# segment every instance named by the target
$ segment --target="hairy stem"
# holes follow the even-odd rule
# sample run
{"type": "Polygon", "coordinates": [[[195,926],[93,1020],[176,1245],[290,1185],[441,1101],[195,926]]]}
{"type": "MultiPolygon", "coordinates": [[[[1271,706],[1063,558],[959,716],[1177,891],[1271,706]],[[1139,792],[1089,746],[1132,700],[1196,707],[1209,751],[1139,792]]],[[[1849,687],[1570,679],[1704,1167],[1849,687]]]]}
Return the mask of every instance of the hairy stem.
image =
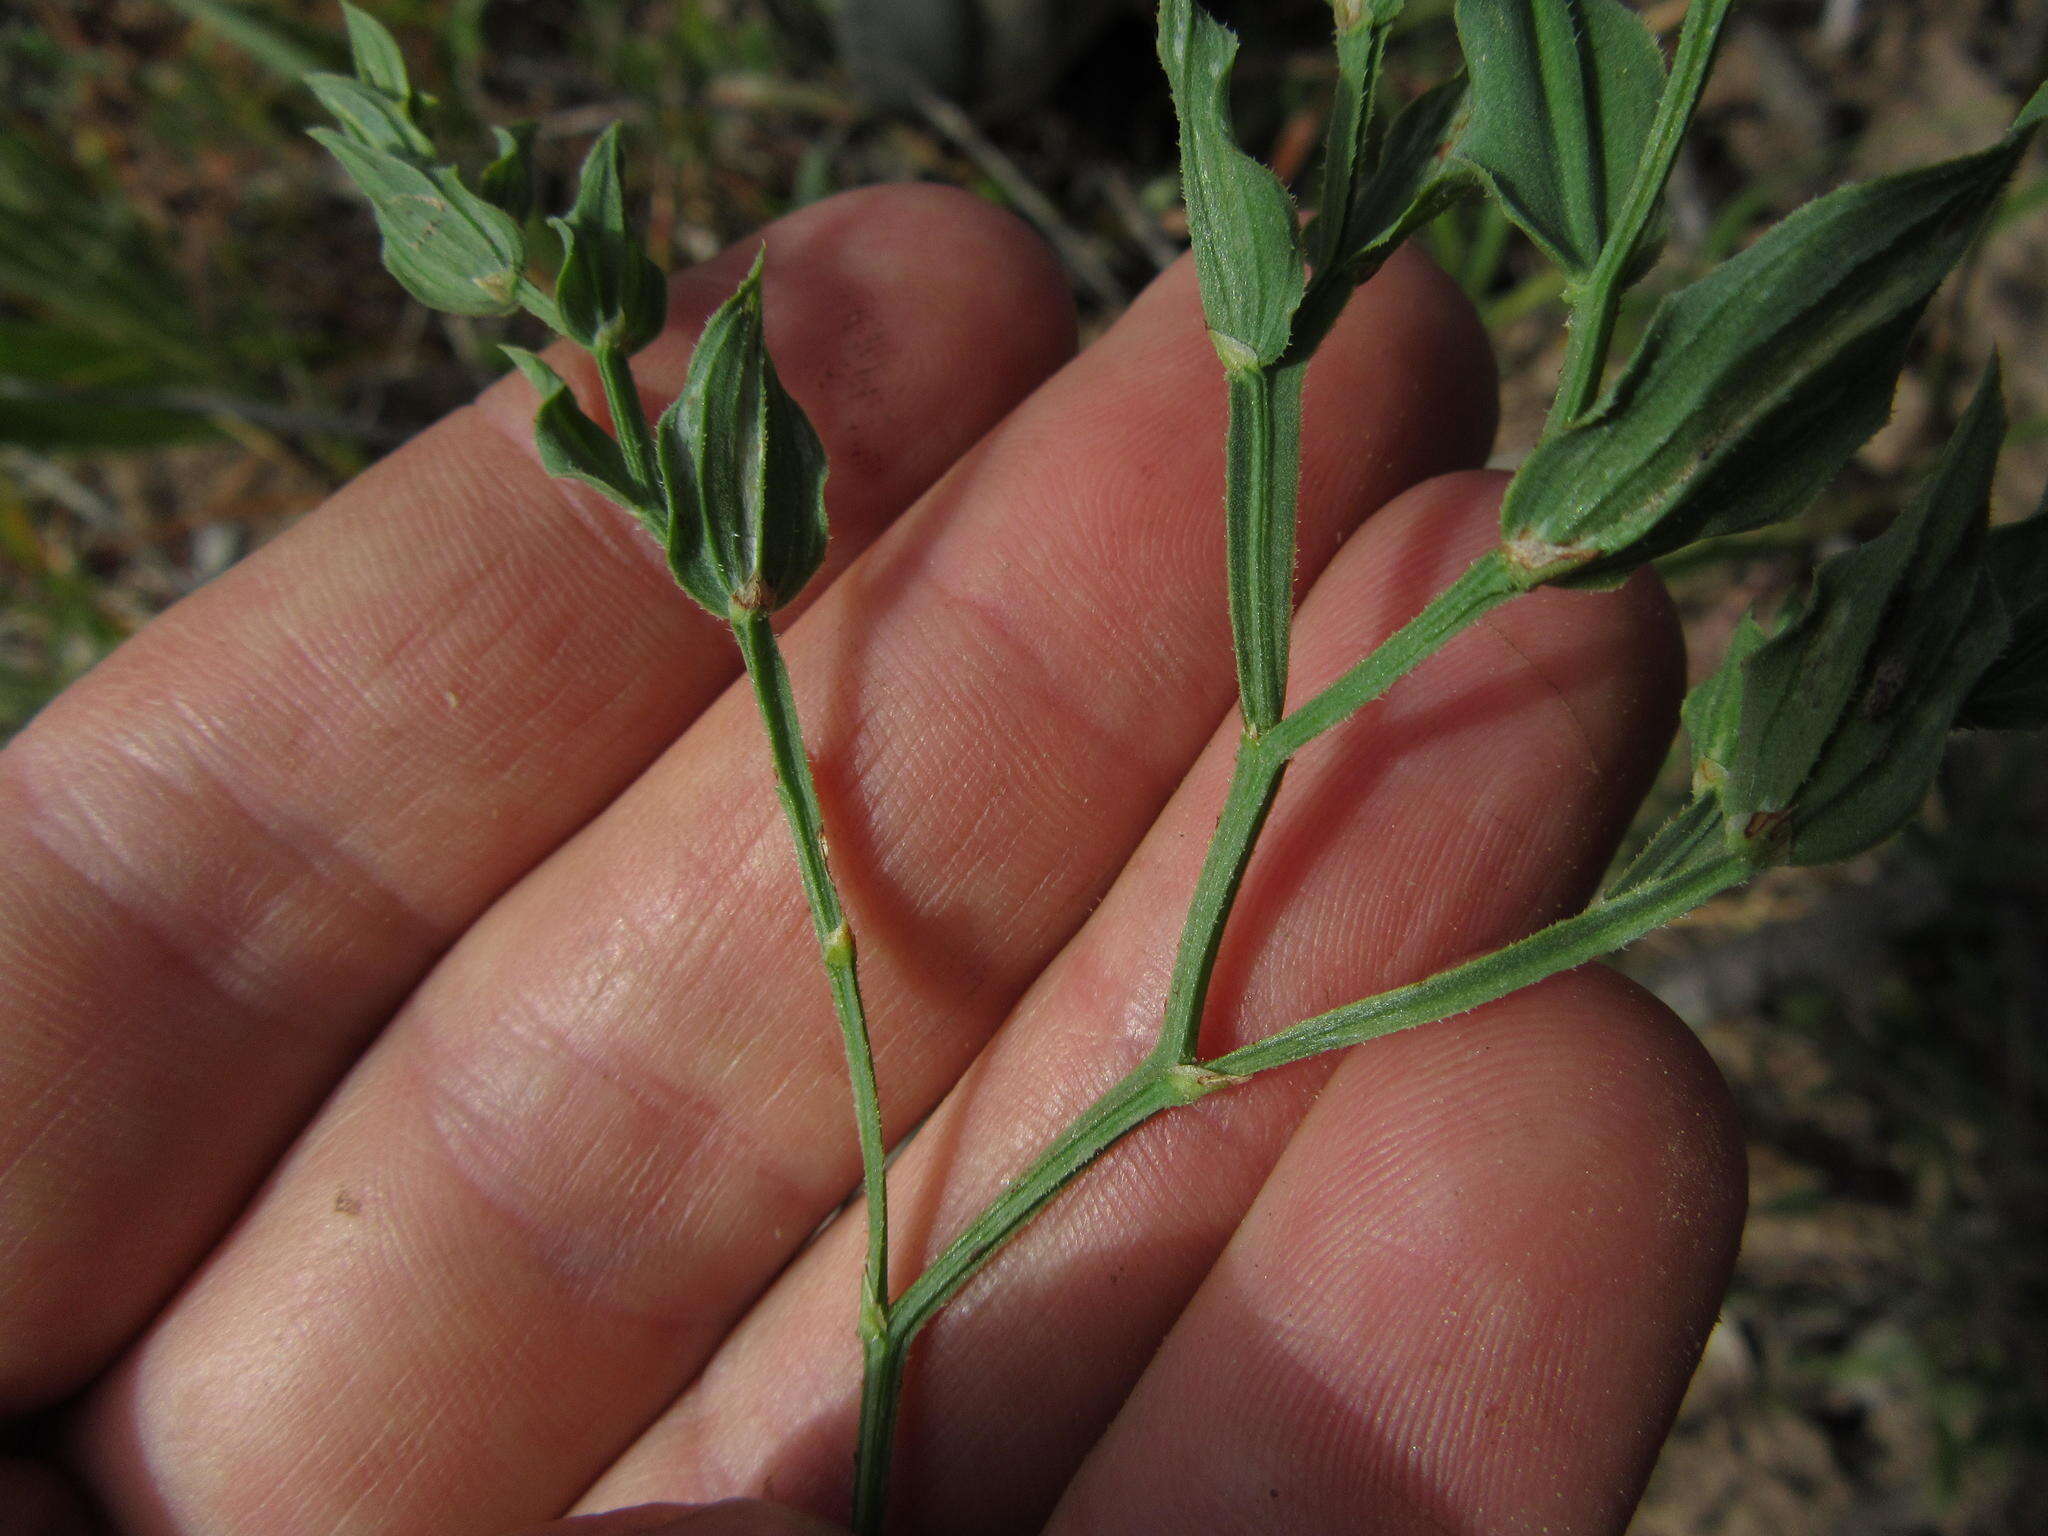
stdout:
{"type": "Polygon", "coordinates": [[[821,808],[801,735],[788,675],[766,613],[735,604],[729,615],[769,740],[779,796],[790,828],[844,1046],[855,1112],[866,1210],[867,1248],[859,1311],[859,1332],[868,1361],[875,1361],[889,1325],[887,1211],[883,1126],[853,935],[829,869],[821,808]]]}
{"type": "Polygon", "coordinates": [[[1574,302],[1560,382],[1546,425],[1546,437],[1575,423],[1592,407],[1603,376],[1629,268],[1637,256],[1675,162],[1681,142],[1694,113],[1733,0],[1695,0],[1688,11],[1650,134],[1622,209],[1612,223],[1596,265],[1574,302]]]}
{"type": "Polygon", "coordinates": [[[1255,736],[1277,724],[1284,706],[1291,621],[1303,366],[1290,365],[1273,368],[1230,370],[1226,481],[1226,538],[1229,602],[1242,711],[1248,732],[1255,736]]]}
{"type": "Polygon", "coordinates": [[[1232,779],[1218,825],[1208,848],[1180,941],[1167,999],[1163,1028],[1152,1058],[1163,1067],[1192,1062],[1197,1055],[1203,1010],[1224,930],[1254,848],[1285,774],[1288,759],[1268,752],[1249,733],[1240,741],[1232,779]]]}
{"type": "Polygon", "coordinates": [[[1264,746],[1274,757],[1288,758],[1322,734],[1345,721],[1470,625],[1519,592],[1502,552],[1496,549],[1481,557],[1429,605],[1343,675],[1287,717],[1265,737],[1264,746]]]}

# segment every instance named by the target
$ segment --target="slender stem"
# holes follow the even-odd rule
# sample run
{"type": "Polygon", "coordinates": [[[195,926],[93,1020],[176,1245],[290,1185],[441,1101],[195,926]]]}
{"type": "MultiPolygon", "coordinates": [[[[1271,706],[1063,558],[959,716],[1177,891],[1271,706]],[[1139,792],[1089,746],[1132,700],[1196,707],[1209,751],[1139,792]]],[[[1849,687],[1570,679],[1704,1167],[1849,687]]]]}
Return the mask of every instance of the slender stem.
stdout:
{"type": "Polygon", "coordinates": [[[842,1036],[855,1110],[867,1218],[867,1252],[862,1284],[859,1327],[864,1353],[871,1361],[888,1329],[888,1258],[885,1159],[882,1118],[858,969],[855,941],[829,869],[821,808],[803,744],[789,678],[766,613],[734,604],[729,616],[769,739],[778,790],[796,848],[802,879],[842,1036]]]}
{"type": "Polygon", "coordinates": [[[1752,871],[1749,861],[1730,853],[1608,899],[1516,943],[1426,979],[1325,1013],[1203,1065],[1225,1078],[1244,1077],[1469,1011],[1553,975],[1614,951],[1746,879],[1752,871]]]}
{"type": "Polygon", "coordinates": [[[1078,1175],[1133,1128],[1165,1109],[1194,1101],[1225,1082],[1194,1067],[1166,1067],[1150,1059],[1106,1091],[1056,1138],[1025,1172],[1009,1183],[969,1226],[914,1280],[891,1310],[885,1343],[872,1359],[863,1390],[853,1526],[857,1536],[873,1536],[880,1531],[904,1358],[922,1328],[980,1268],[1078,1175]]]}
{"type": "Polygon", "coordinates": [[[627,352],[616,346],[601,343],[593,353],[627,471],[636,485],[651,492],[657,486],[656,455],[651,429],[632,374],[627,352]]]}
{"type": "Polygon", "coordinates": [[[1167,998],[1163,1028],[1152,1058],[1162,1067],[1193,1062],[1197,1056],[1203,1010],[1223,933],[1256,842],[1269,813],[1286,770],[1287,758],[1267,752],[1249,733],[1240,741],[1231,782],[1219,822],[1208,849],[1180,941],[1167,998]]]}
{"type": "Polygon", "coordinates": [[[1483,556],[1422,611],[1337,680],[1293,712],[1265,737],[1264,746],[1271,755],[1285,759],[1358,711],[1472,623],[1519,592],[1498,549],[1483,556]]]}
{"type": "Polygon", "coordinates": [[[1617,319],[1627,270],[1636,257],[1670,175],[1683,137],[1694,113],[1733,0],[1695,0],[1689,8],[1647,142],[1623,207],[1609,230],[1596,265],[1575,299],[1559,386],[1545,429],[1546,437],[1578,421],[1591,407],[1600,386],[1617,319]]]}
{"type": "Polygon", "coordinates": [[[1226,537],[1229,601],[1242,710],[1248,731],[1255,735],[1278,723],[1284,704],[1291,622],[1302,382],[1305,366],[1292,364],[1266,369],[1230,370],[1226,486],[1226,537]]]}

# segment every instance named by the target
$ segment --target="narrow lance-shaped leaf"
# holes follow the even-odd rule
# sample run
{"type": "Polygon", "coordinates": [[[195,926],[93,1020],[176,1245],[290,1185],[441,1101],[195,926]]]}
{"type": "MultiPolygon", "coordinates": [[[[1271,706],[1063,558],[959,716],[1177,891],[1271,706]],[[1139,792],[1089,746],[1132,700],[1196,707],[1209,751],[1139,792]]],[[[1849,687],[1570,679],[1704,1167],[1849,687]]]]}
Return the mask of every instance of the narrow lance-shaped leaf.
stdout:
{"type": "Polygon", "coordinates": [[[1237,46],[1234,36],[1190,0],[1160,0],[1158,47],[1179,117],[1183,187],[1206,320],[1224,365],[1238,371],[1271,365],[1288,346],[1292,319],[1305,291],[1306,277],[1294,205],[1275,174],[1238,148],[1229,120],[1228,81],[1237,46]]]}
{"type": "Polygon", "coordinates": [[[1739,726],[1721,792],[1730,844],[1761,863],[1781,854],[1796,863],[1830,862],[1861,852],[1905,825],[1925,798],[1964,701],[2004,644],[2006,624],[1984,562],[1989,493],[2005,427],[1994,368],[1925,488],[1885,534],[1821,566],[1809,601],[1769,640],[1738,662],[1739,726]]]}
{"type": "Polygon", "coordinates": [[[1967,699],[1960,723],[1964,726],[1989,729],[2030,730],[2048,727],[2048,497],[2026,520],[1994,529],[1987,542],[1987,565],[1992,584],[2010,628],[2007,643],[1967,699]]]}
{"type": "Polygon", "coordinates": [[[1503,529],[1510,558],[1527,584],[1564,579],[1602,582],[1697,539],[1745,531],[1791,516],[1817,495],[1885,419],[1911,329],[1931,295],[1975,238],[2026,144],[2026,134],[2017,132],[1989,151],[1841,189],[1801,209],[1709,276],[1675,293],[1660,306],[1635,356],[1592,412],[1540,444],[1523,465],[1504,500],[1503,529]]]}
{"type": "Polygon", "coordinates": [[[823,494],[827,468],[824,450],[806,415],[781,385],[764,340],[761,286],[765,249],[739,288],[711,317],[692,356],[685,388],[658,424],[656,441],[669,510],[668,554],[671,568],[682,588],[713,613],[726,618],[734,607],[770,612],[792,600],[816,572],[825,556],[827,529],[823,494]]]}
{"type": "Polygon", "coordinates": [[[635,484],[617,443],[581,408],[565,381],[542,359],[528,350],[508,345],[501,348],[540,395],[533,433],[543,466],[551,475],[578,480],[595,488],[634,513],[659,541],[667,537],[666,509],[656,501],[653,488],[635,484]]]}
{"type": "Polygon", "coordinates": [[[1455,16],[1471,79],[1472,121],[1456,150],[1508,214],[1572,279],[1585,278],[1600,258],[1610,219],[1626,197],[1653,122],[1664,76],[1662,53],[1641,19],[1617,0],[1458,0],[1455,16]]]}
{"type": "Polygon", "coordinates": [[[588,348],[615,347],[631,354],[659,334],[666,314],[666,282],[659,268],[648,258],[626,215],[619,125],[613,124],[598,138],[583,163],[575,205],[566,217],[549,220],[565,241],[565,252],[554,294],[566,332],[588,348]]]}

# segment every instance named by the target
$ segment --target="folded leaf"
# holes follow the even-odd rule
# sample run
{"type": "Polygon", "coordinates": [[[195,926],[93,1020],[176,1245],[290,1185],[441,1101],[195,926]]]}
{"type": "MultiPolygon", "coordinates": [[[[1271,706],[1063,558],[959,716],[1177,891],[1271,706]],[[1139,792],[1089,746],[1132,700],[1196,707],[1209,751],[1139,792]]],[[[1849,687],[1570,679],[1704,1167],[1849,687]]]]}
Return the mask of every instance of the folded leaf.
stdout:
{"type": "Polygon", "coordinates": [[[362,82],[409,109],[414,98],[403,56],[392,34],[372,15],[347,0],[343,0],[342,8],[356,75],[362,82]]]}
{"type": "Polygon", "coordinates": [[[726,618],[734,607],[770,612],[794,598],[822,564],[828,539],[823,494],[827,468],[824,450],[806,415],[781,385],[764,340],[761,289],[765,249],[737,291],[712,315],[693,353],[684,390],[658,423],[656,440],[669,515],[667,547],[671,569],[684,590],[714,614],[726,618]]]}
{"type": "Polygon", "coordinates": [[[1180,124],[1183,188],[1207,324],[1226,367],[1240,371],[1272,364],[1288,346],[1292,319],[1305,291],[1306,276],[1294,205],[1276,175],[1238,148],[1229,120],[1228,81],[1237,46],[1235,37],[1190,0],[1161,0],[1157,48],[1167,74],[1180,124]]]}
{"type": "Polygon", "coordinates": [[[507,213],[465,188],[451,167],[424,167],[331,130],[312,129],[311,134],[333,153],[372,205],[383,239],[383,260],[395,277],[422,302],[447,312],[478,316],[508,314],[517,307],[516,294],[524,263],[524,236],[507,213]]]}
{"type": "Polygon", "coordinates": [[[630,354],[660,333],[666,314],[666,279],[648,256],[626,217],[619,126],[615,123],[598,138],[583,163],[576,203],[567,217],[549,220],[564,239],[565,253],[554,293],[567,334],[587,347],[614,346],[630,354]]]}
{"type": "Polygon", "coordinates": [[[1653,122],[1665,74],[1661,52],[1643,21],[1618,0],[1458,0],[1455,17],[1471,80],[1472,120],[1456,152],[1497,198],[1505,212],[1572,278],[1585,278],[1599,260],[1611,219],[1626,197],[1653,122]]]}
{"type": "Polygon", "coordinates": [[[1503,503],[1503,528],[1511,558],[1529,585],[1548,580],[1606,580],[1697,539],[1749,530],[1793,515],[1821,490],[1885,419],[1910,333],[1926,302],[1979,232],[2027,142],[2017,133],[1982,153],[1841,189],[1797,211],[1748,249],[1662,303],[1633,359],[1591,413],[1542,442],[1523,464],[1503,503]]]}
{"type": "Polygon", "coordinates": [[[585,482],[636,514],[659,541],[667,537],[667,517],[651,488],[635,483],[617,443],[583,411],[565,381],[542,358],[522,348],[506,345],[502,349],[540,396],[533,433],[543,466],[551,475],[585,482]]]}
{"type": "Polygon", "coordinates": [[[1965,699],[2003,646],[2007,626],[1985,564],[1985,538],[1991,482],[2005,428],[1993,369],[1923,492],[1884,534],[1820,567],[1809,601],[1769,640],[1737,661],[1740,724],[1720,791],[1729,841],[1761,862],[1781,856],[1797,863],[1834,862],[1874,845],[1906,823],[1925,799],[1965,699]]]}

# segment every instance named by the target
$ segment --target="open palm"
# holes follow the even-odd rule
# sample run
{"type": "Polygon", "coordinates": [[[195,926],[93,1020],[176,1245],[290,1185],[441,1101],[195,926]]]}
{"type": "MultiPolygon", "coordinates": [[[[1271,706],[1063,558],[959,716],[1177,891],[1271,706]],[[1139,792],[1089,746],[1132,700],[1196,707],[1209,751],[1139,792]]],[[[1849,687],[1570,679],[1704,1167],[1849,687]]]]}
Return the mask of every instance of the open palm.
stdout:
{"type": "MultiPolygon", "coordinates": [[[[127,1533],[493,1536],[570,1512],[748,1496],[844,1518],[859,1372],[852,1320],[862,1233],[838,1209],[859,1172],[837,1035],[763,748],[727,635],[671,586],[658,553],[616,508],[544,475],[527,441],[532,394],[515,379],[425,434],[109,659],[0,754],[0,1402],[44,1464],[0,1471],[0,1531],[33,1531],[57,1459],[127,1533]]],[[[1147,1125],[1059,1201],[923,1335],[910,1366],[895,1484],[898,1528],[944,1532],[1612,1532],[1625,1523],[1718,1301],[1741,1217],[1740,1150],[1720,1084],[1689,1034],[1653,1000],[1600,969],[1566,975],[1469,1016],[1288,1070],[1147,1125]]],[[[770,230],[769,340],[831,454],[832,559],[786,642],[863,964],[891,1138],[897,1287],[1069,1118],[1146,1050],[1230,757],[1234,676],[1222,593],[1221,384],[1188,270],[1171,272],[1078,360],[1058,274],[1007,216],[935,188],[838,197],[770,230]]],[[[1218,969],[1204,1054],[1518,936],[1585,898],[1670,732],[1681,669],[1668,607],[1647,577],[1611,595],[1532,594],[1480,625],[1299,762],[1253,866],[1218,969]]],[[[1309,376],[1296,675],[1311,688],[1368,650],[1488,544],[1499,484],[1478,473],[1494,416],[1486,344],[1452,286],[1407,256],[1362,290],[1309,376]]],[[[637,362],[651,397],[678,385],[692,332],[744,270],[743,250],[677,280],[673,329],[637,362]]]]}

